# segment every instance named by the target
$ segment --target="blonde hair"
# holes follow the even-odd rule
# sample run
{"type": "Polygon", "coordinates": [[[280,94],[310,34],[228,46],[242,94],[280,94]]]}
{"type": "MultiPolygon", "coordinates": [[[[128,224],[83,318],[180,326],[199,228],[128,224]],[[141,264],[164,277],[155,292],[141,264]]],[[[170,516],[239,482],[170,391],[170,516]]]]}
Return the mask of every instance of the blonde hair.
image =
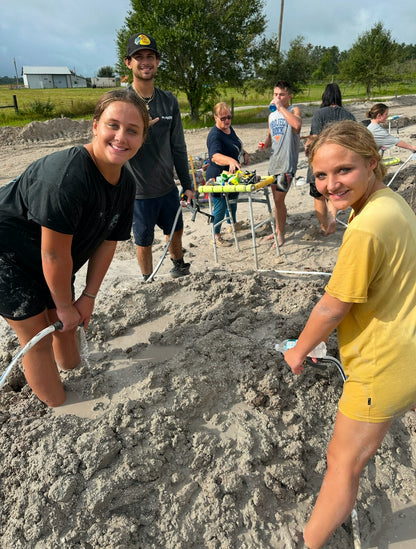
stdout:
{"type": "Polygon", "coordinates": [[[226,102],[219,102],[214,106],[213,111],[214,115],[218,117],[222,111],[227,111],[231,112],[231,110],[229,106],[226,102]]]}
{"type": "Polygon", "coordinates": [[[362,123],[348,120],[336,122],[327,125],[324,129],[317,137],[313,139],[310,147],[308,160],[311,165],[313,164],[314,155],[321,146],[329,143],[338,145],[354,152],[367,161],[373,159],[377,160],[377,165],[373,171],[377,179],[382,181],[387,171],[385,166],[378,151],[378,147],[374,139],[373,135],[362,123]]]}

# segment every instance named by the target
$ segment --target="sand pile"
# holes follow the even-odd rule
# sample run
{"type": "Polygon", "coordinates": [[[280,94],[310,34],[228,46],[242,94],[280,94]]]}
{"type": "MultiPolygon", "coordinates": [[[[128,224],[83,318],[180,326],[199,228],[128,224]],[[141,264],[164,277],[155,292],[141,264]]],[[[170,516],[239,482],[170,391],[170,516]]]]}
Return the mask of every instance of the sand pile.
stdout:
{"type": "MultiPolygon", "coordinates": [[[[296,547],[325,470],[325,452],[343,382],[335,369],[324,372],[312,368],[302,377],[294,377],[274,348],[275,340],[298,335],[308,312],[323,291],[323,280],[313,277],[305,281],[282,279],[269,275],[211,272],[180,280],[141,285],[132,277],[114,276],[89,329],[90,355],[79,370],[63,376],[73,404],[56,411],[48,410],[31,394],[18,371],[0,394],[2,507],[1,539],[3,547],[232,548],[277,548],[296,547]]],[[[393,504],[407,504],[415,494],[414,472],[416,440],[416,415],[410,413],[396,424],[362,478],[358,507],[362,539],[367,542],[382,527],[387,513],[393,513],[393,504]]],[[[331,547],[351,548],[351,531],[348,523],[333,536],[331,547]]],[[[329,352],[336,353],[335,341],[330,341],[329,352]]]]}
{"type": "Polygon", "coordinates": [[[44,122],[34,121],[22,127],[14,127],[6,126],[0,128],[0,144],[33,143],[41,141],[46,141],[62,139],[68,140],[71,139],[79,141],[81,143],[86,143],[90,140],[91,134],[91,121],[87,120],[74,120],[66,117],[49,120],[44,122]]]}

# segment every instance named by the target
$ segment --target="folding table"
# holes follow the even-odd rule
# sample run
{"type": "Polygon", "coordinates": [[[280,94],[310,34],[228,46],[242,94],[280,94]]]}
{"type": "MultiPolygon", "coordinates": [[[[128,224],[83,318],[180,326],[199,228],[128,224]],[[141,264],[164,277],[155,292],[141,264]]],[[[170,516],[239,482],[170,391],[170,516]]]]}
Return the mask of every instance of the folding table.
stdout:
{"type": "MultiPolygon", "coordinates": [[[[231,184],[225,185],[216,184],[210,185],[202,185],[198,187],[199,194],[208,194],[208,201],[211,215],[213,212],[213,202],[212,195],[218,193],[223,194],[225,198],[228,212],[230,212],[230,205],[233,201],[229,199],[229,194],[238,192],[240,196],[236,200],[238,203],[245,202],[249,204],[249,209],[252,241],[255,269],[258,269],[258,260],[255,230],[268,223],[271,223],[277,257],[280,255],[280,251],[277,238],[275,220],[270,201],[270,185],[275,182],[275,176],[270,176],[254,183],[243,184],[244,178],[241,184],[235,185],[231,184]],[[253,203],[262,203],[266,205],[268,217],[256,224],[254,223],[253,203]]],[[[240,252],[239,242],[232,217],[230,214],[219,222],[220,223],[229,220],[231,225],[236,248],[240,252]]],[[[217,225],[211,224],[212,236],[215,262],[218,263],[218,256],[215,235],[215,227],[217,225]]]]}

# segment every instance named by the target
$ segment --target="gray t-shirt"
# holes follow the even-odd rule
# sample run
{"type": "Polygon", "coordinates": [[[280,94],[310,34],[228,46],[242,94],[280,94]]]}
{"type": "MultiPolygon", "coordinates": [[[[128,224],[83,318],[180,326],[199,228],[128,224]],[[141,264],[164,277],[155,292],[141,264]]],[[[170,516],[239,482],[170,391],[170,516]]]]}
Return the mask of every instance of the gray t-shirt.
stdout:
{"type": "Polygon", "coordinates": [[[312,120],[311,124],[311,128],[310,135],[319,135],[325,126],[329,123],[337,121],[346,120],[355,120],[354,116],[342,106],[334,105],[336,106],[328,106],[319,108],[314,114],[312,120]]]}
{"type": "MultiPolygon", "coordinates": [[[[272,145],[272,153],[270,158],[268,171],[269,175],[276,175],[285,173],[289,173],[294,176],[296,172],[298,160],[300,139],[300,135],[294,132],[291,126],[280,112],[276,110],[269,115],[269,123],[272,145]]],[[[291,113],[295,107],[291,106],[288,109],[291,113]]]]}
{"type": "Polygon", "coordinates": [[[371,122],[367,128],[373,135],[377,145],[380,148],[386,149],[396,145],[400,140],[400,139],[391,135],[387,130],[376,123],[371,122]]]}

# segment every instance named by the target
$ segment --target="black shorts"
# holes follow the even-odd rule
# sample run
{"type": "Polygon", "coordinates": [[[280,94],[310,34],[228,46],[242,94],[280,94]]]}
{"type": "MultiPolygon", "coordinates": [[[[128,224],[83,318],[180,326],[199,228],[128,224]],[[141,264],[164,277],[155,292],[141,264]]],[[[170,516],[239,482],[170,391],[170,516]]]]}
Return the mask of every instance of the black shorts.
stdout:
{"type": "MultiPolygon", "coordinates": [[[[41,313],[46,309],[55,309],[56,307],[45,280],[42,276],[38,278],[34,277],[32,273],[26,270],[18,263],[15,252],[0,252],[0,315],[8,319],[18,321],[33,317],[41,313]]],[[[73,296],[74,291],[72,287],[73,296]]]]}
{"type": "Polygon", "coordinates": [[[310,188],[309,195],[315,198],[319,198],[323,196],[317,189],[316,186],[315,182],[315,178],[311,169],[309,165],[307,175],[307,183],[309,184],[310,188]]]}
{"type": "Polygon", "coordinates": [[[314,197],[315,198],[320,198],[324,196],[318,191],[314,182],[310,182],[309,184],[310,188],[309,192],[310,196],[314,197]]]}

